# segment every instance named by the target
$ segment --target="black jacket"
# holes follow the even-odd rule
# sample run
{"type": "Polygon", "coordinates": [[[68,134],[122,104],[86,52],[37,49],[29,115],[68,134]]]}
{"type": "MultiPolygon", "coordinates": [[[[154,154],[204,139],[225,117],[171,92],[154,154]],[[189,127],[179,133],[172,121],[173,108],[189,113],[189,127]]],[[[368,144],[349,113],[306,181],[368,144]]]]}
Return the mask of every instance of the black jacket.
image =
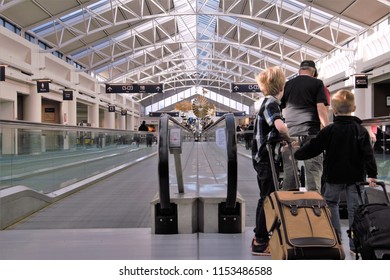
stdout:
{"type": "Polygon", "coordinates": [[[371,178],[376,178],[377,174],[377,167],[372,148],[368,131],[362,126],[359,118],[352,116],[336,116],[333,123],[321,130],[316,137],[312,139],[302,147],[296,151],[294,155],[296,159],[301,160],[308,159],[316,156],[325,151],[325,165],[324,170],[326,170],[325,181],[329,183],[340,184],[352,184],[358,182],[366,181],[366,175],[371,178]]]}

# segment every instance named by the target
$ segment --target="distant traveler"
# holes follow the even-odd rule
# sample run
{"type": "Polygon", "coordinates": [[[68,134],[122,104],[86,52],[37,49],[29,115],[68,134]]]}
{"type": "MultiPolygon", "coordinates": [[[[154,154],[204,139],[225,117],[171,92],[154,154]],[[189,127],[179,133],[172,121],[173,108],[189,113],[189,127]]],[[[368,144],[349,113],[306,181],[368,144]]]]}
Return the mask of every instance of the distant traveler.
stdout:
{"type": "MultiPolygon", "coordinates": [[[[148,133],[147,135],[146,133],[146,145],[147,147],[151,147],[152,145],[153,134],[148,133]]],[[[149,131],[149,129],[145,122],[146,121],[143,121],[138,130],[141,131],[149,131]]]]}
{"type": "Polygon", "coordinates": [[[242,139],[242,130],[240,125],[237,125],[236,130],[237,141],[240,142],[242,139]]]}
{"type": "Polygon", "coordinates": [[[145,122],[144,120],[141,125],[140,125],[138,130],[141,131],[149,131],[148,127],[145,122]]]}
{"type": "Polygon", "coordinates": [[[285,83],[285,76],[280,67],[271,67],[260,73],[257,78],[257,82],[264,96],[260,98],[260,108],[255,121],[254,130],[254,137],[252,149],[252,160],[254,168],[257,173],[257,178],[260,195],[256,211],[256,225],[254,231],[255,235],[252,241],[252,255],[270,255],[268,247],[269,236],[266,227],[266,223],[263,205],[265,198],[275,190],[268,152],[267,153],[266,142],[274,140],[280,140],[280,133],[288,137],[288,132],[287,127],[283,121],[280,105],[280,100],[283,94],[283,90],[285,83]]]}
{"type": "MultiPolygon", "coordinates": [[[[341,238],[341,231],[339,209],[340,194],[344,189],[346,192],[349,227],[352,224],[355,211],[360,202],[357,190],[356,182],[365,182],[367,173],[369,186],[375,186],[377,171],[377,167],[371,142],[369,132],[361,124],[361,119],[351,115],[356,109],[354,96],[350,91],[344,90],[340,90],[332,96],[331,103],[335,115],[334,122],[321,130],[316,137],[312,139],[295,152],[294,157],[299,160],[302,160],[314,157],[326,151],[325,155],[326,159],[325,189],[324,196],[331,212],[331,222],[341,238]]],[[[350,238],[349,244],[351,251],[355,252],[354,244],[350,238]]]]}
{"type": "Polygon", "coordinates": [[[246,150],[250,150],[252,147],[253,138],[254,132],[254,125],[252,120],[250,124],[249,124],[244,132],[245,145],[246,149],[246,150]]]}
{"type": "MultiPolygon", "coordinates": [[[[320,131],[321,127],[325,127],[329,123],[328,110],[328,101],[325,92],[324,83],[320,80],[313,77],[316,71],[316,66],[314,62],[310,60],[305,60],[300,64],[299,75],[292,79],[286,82],[282,99],[283,114],[291,137],[297,137],[302,144],[314,137],[320,131]]],[[[306,186],[307,190],[312,190],[320,192],[321,186],[321,178],[323,170],[323,157],[321,153],[317,157],[304,161],[306,180],[306,186]]],[[[284,170],[283,189],[296,189],[290,160],[284,160],[284,170]]],[[[283,153],[284,156],[288,153],[283,153]]]]}

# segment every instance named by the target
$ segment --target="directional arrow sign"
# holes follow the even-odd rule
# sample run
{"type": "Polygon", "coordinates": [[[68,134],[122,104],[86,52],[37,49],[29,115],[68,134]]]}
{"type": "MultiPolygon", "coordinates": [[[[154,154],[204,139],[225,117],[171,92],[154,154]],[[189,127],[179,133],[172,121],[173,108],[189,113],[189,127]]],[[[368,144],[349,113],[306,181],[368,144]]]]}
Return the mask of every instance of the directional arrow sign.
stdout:
{"type": "Polygon", "coordinates": [[[233,83],[232,82],[231,87],[232,92],[260,92],[260,91],[259,87],[257,83],[252,84],[246,83],[236,83],[238,84],[233,83]]]}
{"type": "Polygon", "coordinates": [[[230,113],[228,112],[217,112],[215,113],[216,117],[220,117],[224,115],[230,113]]]}
{"type": "Polygon", "coordinates": [[[246,112],[244,111],[240,111],[236,112],[233,112],[234,116],[238,117],[241,116],[246,116],[246,112]]]}
{"type": "Polygon", "coordinates": [[[163,90],[163,84],[145,84],[141,85],[140,83],[139,88],[139,93],[161,93],[163,90]]]}
{"type": "MultiPolygon", "coordinates": [[[[246,115],[245,111],[240,111],[236,112],[233,112],[233,115],[237,117],[243,116],[247,116],[246,115]]],[[[220,117],[224,115],[230,113],[228,112],[217,112],[215,113],[217,117],[220,117]]]]}
{"type": "Polygon", "coordinates": [[[111,92],[112,94],[119,93],[159,93],[163,92],[163,84],[141,84],[143,85],[137,84],[106,84],[106,93],[110,94],[111,92]]]}
{"type": "Polygon", "coordinates": [[[169,115],[173,117],[179,117],[179,112],[149,112],[149,117],[160,117],[163,113],[164,115],[164,113],[169,115]]]}
{"type": "Polygon", "coordinates": [[[106,93],[138,93],[139,91],[139,86],[136,84],[106,84],[106,93]]]}

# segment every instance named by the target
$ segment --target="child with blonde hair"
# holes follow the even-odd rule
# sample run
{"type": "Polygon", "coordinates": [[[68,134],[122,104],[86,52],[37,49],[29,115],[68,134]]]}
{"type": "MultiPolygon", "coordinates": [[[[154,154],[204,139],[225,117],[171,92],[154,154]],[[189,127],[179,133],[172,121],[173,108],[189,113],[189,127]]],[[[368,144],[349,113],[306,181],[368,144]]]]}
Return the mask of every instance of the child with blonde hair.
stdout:
{"type": "Polygon", "coordinates": [[[257,76],[256,80],[263,95],[260,100],[260,108],[256,118],[254,129],[254,135],[252,147],[252,160],[254,168],[257,173],[257,178],[260,195],[256,211],[256,225],[254,229],[255,236],[252,241],[252,254],[257,255],[270,255],[268,248],[269,237],[266,227],[266,223],[263,205],[265,198],[270,194],[275,191],[275,188],[271,171],[270,161],[266,147],[266,143],[273,140],[279,140],[282,134],[288,137],[288,130],[283,120],[280,105],[280,100],[283,95],[283,91],[286,79],[284,73],[280,67],[271,67],[262,72],[257,76]]]}

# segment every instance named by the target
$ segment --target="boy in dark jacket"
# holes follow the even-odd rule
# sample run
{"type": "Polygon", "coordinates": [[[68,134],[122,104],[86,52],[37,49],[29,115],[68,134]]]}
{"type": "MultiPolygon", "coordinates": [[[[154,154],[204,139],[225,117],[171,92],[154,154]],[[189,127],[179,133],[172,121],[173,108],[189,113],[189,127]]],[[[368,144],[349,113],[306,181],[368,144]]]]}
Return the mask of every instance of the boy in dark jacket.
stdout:
{"type": "MultiPolygon", "coordinates": [[[[324,195],[332,215],[332,224],[341,238],[341,230],[339,212],[339,206],[340,194],[344,189],[346,193],[348,217],[350,226],[352,224],[355,210],[360,202],[357,190],[356,183],[366,181],[367,174],[369,186],[375,186],[377,171],[377,167],[368,131],[361,124],[361,120],[351,114],[356,108],[353,94],[347,90],[340,90],[332,96],[331,103],[335,117],[334,123],[327,126],[322,129],[315,138],[311,139],[308,143],[296,151],[294,155],[296,159],[301,160],[307,159],[316,156],[325,151],[326,172],[325,177],[325,191],[324,195]]],[[[351,251],[356,252],[351,238],[349,242],[351,251]]]]}

